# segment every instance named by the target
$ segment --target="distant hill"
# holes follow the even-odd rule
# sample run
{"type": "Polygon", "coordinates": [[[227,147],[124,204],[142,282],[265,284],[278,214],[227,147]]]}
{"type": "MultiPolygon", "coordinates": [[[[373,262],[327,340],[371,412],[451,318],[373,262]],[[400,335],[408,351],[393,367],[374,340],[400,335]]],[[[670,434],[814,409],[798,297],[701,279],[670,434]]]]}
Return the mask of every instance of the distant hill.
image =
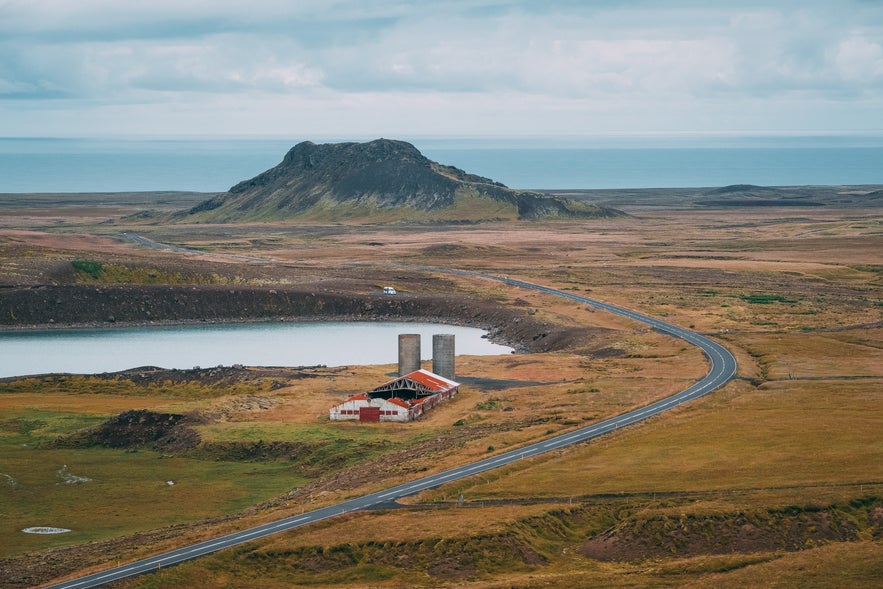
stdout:
{"type": "Polygon", "coordinates": [[[771,206],[775,207],[792,206],[824,206],[824,203],[817,202],[806,194],[796,193],[774,187],[758,186],[746,184],[736,184],[715,189],[706,193],[706,198],[697,200],[696,204],[709,207],[764,207],[771,206]]]}
{"type": "Polygon", "coordinates": [[[710,209],[727,209],[777,207],[822,207],[858,209],[883,207],[883,188],[879,185],[784,186],[774,187],[745,184],[737,184],[716,188],[701,187],[673,188],[544,190],[543,193],[611,207],[661,207],[679,209],[703,208],[710,209]]]}
{"type": "Polygon", "coordinates": [[[269,221],[290,218],[318,221],[362,220],[372,222],[433,222],[437,221],[474,222],[493,220],[617,217],[624,213],[606,207],[530,191],[516,191],[489,179],[429,160],[415,147],[407,142],[385,139],[378,139],[364,143],[317,144],[305,141],[293,147],[278,165],[215,196],[178,215],[178,219],[193,222],[269,221]]]}

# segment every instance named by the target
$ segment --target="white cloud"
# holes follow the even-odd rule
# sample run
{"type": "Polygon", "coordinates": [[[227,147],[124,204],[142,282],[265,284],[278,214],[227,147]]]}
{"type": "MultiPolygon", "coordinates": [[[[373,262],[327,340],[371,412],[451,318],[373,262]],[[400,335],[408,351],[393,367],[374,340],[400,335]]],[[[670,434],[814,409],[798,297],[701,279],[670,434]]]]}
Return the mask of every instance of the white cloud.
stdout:
{"type": "Polygon", "coordinates": [[[854,81],[864,84],[878,86],[883,79],[883,47],[879,41],[871,41],[857,34],[841,42],[832,50],[832,59],[841,77],[845,80],[854,81]]]}
{"type": "Polygon", "coordinates": [[[321,125],[367,129],[386,125],[455,133],[529,126],[533,132],[586,132],[660,129],[759,128],[787,122],[798,130],[825,120],[851,126],[858,112],[866,114],[865,128],[883,129],[883,6],[876,2],[748,1],[731,5],[703,3],[691,0],[608,2],[565,1],[542,3],[514,0],[451,0],[427,3],[415,0],[302,2],[259,0],[138,1],[132,0],[0,0],[0,120],[5,126],[30,112],[44,113],[32,121],[39,134],[52,134],[50,113],[93,121],[88,128],[147,128],[194,132],[220,128],[210,120],[224,121],[222,131],[245,132],[258,127],[321,125]]]}

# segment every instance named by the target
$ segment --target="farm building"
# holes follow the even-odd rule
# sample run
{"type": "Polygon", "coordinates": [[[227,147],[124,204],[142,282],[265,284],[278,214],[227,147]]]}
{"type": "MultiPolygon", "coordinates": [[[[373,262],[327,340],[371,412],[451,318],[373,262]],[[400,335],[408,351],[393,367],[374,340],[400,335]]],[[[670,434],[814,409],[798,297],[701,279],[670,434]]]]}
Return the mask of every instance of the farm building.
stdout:
{"type": "Polygon", "coordinates": [[[396,378],[368,392],[354,395],[341,404],[330,409],[329,416],[331,420],[356,420],[364,422],[391,421],[405,422],[415,420],[440,402],[455,395],[459,389],[458,383],[423,369],[417,370],[396,378]]]}

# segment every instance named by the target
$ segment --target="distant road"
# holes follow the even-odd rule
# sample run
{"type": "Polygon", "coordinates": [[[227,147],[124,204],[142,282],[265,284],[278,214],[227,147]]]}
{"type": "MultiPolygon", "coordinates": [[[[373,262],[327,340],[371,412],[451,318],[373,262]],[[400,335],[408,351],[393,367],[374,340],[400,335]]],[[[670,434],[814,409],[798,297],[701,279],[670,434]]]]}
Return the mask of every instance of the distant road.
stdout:
{"type": "MultiPolygon", "coordinates": [[[[51,589],[81,589],[95,587],[124,578],[157,571],[170,566],[247,542],[317,522],[349,512],[362,510],[384,504],[446,483],[491,470],[525,458],[529,458],[594,438],[615,430],[647,419],[679,405],[705,395],[721,387],[734,376],[737,366],[735,358],[725,347],[697,333],[630,310],[564,291],[515,279],[473,272],[420,266],[425,270],[476,277],[502,282],[510,286],[534,290],[561,297],[643,323],[660,332],[685,341],[701,349],[710,362],[710,369],[705,376],[681,392],[638,409],[630,411],[594,424],[469,464],[408,482],[393,487],[299,515],[293,516],[188,546],[80,578],[52,585],[51,589]]],[[[155,242],[138,238],[138,242],[154,247],[155,242]]],[[[132,240],[137,236],[127,235],[132,240]]]]}

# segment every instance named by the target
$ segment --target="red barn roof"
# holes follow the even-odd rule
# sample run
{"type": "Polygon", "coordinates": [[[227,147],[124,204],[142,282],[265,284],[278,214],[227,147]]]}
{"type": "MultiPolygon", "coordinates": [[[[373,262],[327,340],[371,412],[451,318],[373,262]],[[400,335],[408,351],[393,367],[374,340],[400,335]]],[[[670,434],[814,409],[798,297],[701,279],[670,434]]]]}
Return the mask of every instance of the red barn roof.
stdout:
{"type": "Polygon", "coordinates": [[[425,385],[437,392],[441,392],[450,390],[459,386],[459,383],[448,379],[436,374],[422,369],[410,373],[400,378],[409,378],[425,385]]]}
{"type": "Polygon", "coordinates": [[[399,396],[399,393],[407,392],[409,396],[420,397],[449,392],[459,387],[459,383],[425,370],[420,369],[389,381],[367,393],[368,397],[390,395],[399,396]]]}

